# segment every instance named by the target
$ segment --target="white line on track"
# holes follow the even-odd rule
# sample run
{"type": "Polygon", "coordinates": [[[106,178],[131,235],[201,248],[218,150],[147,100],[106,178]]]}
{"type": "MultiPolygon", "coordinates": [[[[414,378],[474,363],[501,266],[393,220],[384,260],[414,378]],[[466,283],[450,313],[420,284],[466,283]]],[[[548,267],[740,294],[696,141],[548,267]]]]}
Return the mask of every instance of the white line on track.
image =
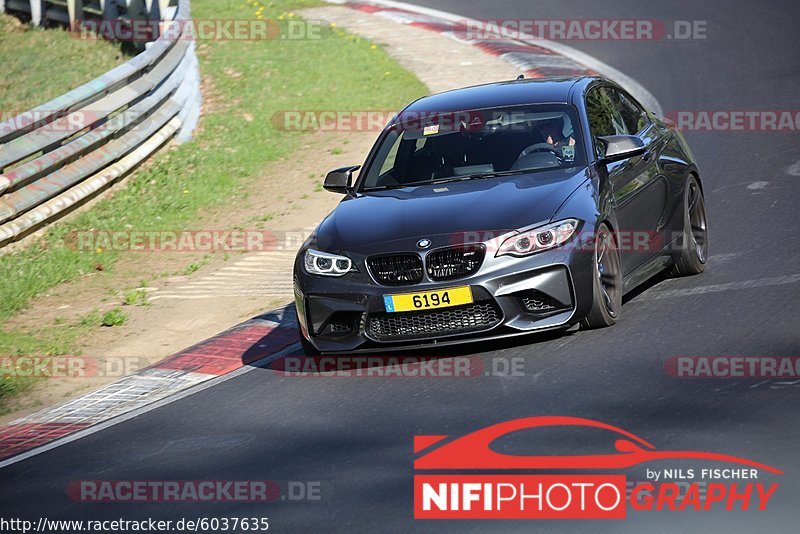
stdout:
{"type": "Polygon", "coordinates": [[[638,300],[646,300],[661,299],[697,295],[732,290],[739,290],[782,285],[800,282],[800,274],[790,275],[719,284],[708,285],[691,288],[660,291],[652,290],[641,295],[638,300]]]}

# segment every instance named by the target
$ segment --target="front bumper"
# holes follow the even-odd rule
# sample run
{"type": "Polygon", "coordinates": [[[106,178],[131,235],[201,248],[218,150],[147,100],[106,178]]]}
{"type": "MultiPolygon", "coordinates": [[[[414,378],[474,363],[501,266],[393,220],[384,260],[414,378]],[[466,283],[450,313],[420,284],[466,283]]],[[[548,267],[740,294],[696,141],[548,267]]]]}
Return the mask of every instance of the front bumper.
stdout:
{"type": "Polygon", "coordinates": [[[303,266],[303,250],[298,256],[295,266],[294,293],[301,333],[322,353],[343,353],[427,347],[479,339],[495,338],[568,327],[577,323],[587,314],[592,304],[592,251],[556,249],[526,257],[487,257],[479,271],[471,276],[445,282],[433,282],[425,278],[422,283],[400,286],[379,285],[372,277],[366,265],[366,258],[352,258],[360,271],[341,278],[322,277],[307,274],[303,266]],[[437,290],[466,285],[472,288],[474,304],[426,311],[386,313],[384,295],[437,290]]]}

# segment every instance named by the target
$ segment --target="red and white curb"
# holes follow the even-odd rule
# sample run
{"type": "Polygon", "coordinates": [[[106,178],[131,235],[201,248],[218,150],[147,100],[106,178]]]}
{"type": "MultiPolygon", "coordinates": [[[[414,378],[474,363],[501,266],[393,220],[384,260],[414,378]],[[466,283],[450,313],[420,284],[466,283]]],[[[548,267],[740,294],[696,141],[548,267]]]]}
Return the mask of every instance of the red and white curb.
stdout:
{"type": "Polygon", "coordinates": [[[552,41],[521,33],[519,39],[468,39],[468,24],[479,21],[443,11],[390,0],[326,0],[330,3],[341,5],[387,18],[397,22],[438,32],[458,41],[475,46],[488,53],[499,57],[525,72],[527,77],[536,78],[548,76],[600,75],[615,81],[625,88],[647,108],[659,115],[663,115],[663,110],[656,98],[638,82],[620,71],[585,53],[559,42],[552,41]]]}
{"type": "Polygon", "coordinates": [[[82,432],[90,428],[95,431],[101,426],[106,427],[130,418],[125,416],[136,414],[165,400],[176,400],[180,393],[200,391],[197,386],[224,376],[230,376],[248,365],[263,364],[291,353],[299,341],[293,307],[289,306],[250,320],[171,356],[154,365],[120,379],[100,389],[60,405],[42,410],[0,428],[0,468],[80,437],[82,432]]]}

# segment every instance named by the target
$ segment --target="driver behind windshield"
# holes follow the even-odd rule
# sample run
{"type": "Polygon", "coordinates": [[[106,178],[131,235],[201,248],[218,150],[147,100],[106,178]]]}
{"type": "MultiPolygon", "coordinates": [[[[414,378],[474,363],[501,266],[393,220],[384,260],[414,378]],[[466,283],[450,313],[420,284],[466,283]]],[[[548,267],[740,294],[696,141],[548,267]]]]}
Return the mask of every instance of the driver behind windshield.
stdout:
{"type": "Polygon", "coordinates": [[[564,135],[564,118],[556,118],[539,121],[538,130],[544,141],[559,150],[562,146],[575,146],[576,142],[571,131],[568,135],[564,135]]]}

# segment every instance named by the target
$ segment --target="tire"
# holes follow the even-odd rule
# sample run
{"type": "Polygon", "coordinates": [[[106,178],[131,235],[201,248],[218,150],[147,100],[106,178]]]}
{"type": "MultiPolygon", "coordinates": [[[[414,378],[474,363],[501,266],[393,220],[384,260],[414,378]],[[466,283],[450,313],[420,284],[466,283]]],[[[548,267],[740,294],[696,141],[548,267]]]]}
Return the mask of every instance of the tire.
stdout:
{"type": "Polygon", "coordinates": [[[708,256],[708,227],[703,193],[696,178],[691,174],[687,183],[683,205],[684,225],[680,256],[676,260],[669,274],[674,277],[679,277],[699,274],[704,271],[708,256]]]}
{"type": "Polygon", "coordinates": [[[614,325],[619,317],[622,305],[622,279],[619,252],[614,235],[606,224],[602,223],[598,228],[594,238],[593,271],[593,302],[591,310],[581,323],[582,329],[591,329],[602,328],[614,325]]]}

